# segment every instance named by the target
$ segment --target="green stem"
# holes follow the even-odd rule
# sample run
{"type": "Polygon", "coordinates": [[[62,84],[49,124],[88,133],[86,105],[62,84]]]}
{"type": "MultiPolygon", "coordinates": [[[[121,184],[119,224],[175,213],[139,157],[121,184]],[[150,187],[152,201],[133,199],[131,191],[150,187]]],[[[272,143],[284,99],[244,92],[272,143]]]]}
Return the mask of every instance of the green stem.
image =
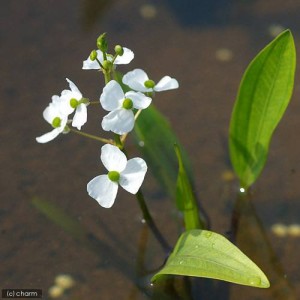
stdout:
{"type": "Polygon", "coordinates": [[[110,74],[111,73],[106,71],[108,70],[103,70],[105,82],[105,86],[111,79],[110,74]]]}
{"type": "Polygon", "coordinates": [[[97,57],[96,60],[98,63],[101,69],[103,69],[103,67],[101,63],[97,57]]]}
{"type": "Polygon", "coordinates": [[[146,204],[144,197],[141,191],[142,190],[139,190],[136,195],[138,202],[143,214],[143,218],[151,230],[155,237],[162,247],[164,251],[168,254],[171,252],[171,248],[159,230],[154,222],[146,204]]]}
{"type": "MultiPolygon", "coordinates": [[[[114,137],[114,141],[116,146],[120,148],[119,149],[123,150],[124,146],[124,145],[121,140],[121,136],[117,134],[115,134],[114,137]]],[[[123,152],[126,154],[125,149],[123,152]]]]}
{"type": "Polygon", "coordinates": [[[107,143],[110,144],[114,145],[115,144],[113,140],[103,138],[93,135],[87,133],[71,128],[70,127],[70,131],[71,131],[80,135],[96,140],[104,143],[107,144],[107,143]]]}

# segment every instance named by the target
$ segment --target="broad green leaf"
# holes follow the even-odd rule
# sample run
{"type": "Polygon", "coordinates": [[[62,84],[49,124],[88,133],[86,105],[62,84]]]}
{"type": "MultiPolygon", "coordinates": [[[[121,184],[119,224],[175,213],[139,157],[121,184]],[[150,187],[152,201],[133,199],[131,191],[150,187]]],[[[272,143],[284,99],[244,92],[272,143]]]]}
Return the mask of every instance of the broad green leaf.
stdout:
{"type": "Polygon", "coordinates": [[[204,228],[206,222],[200,220],[199,211],[196,199],[193,191],[192,186],[185,170],[185,167],[183,162],[181,153],[180,149],[178,145],[174,145],[175,151],[177,156],[179,168],[178,169],[178,173],[176,191],[176,198],[177,208],[184,213],[185,229],[187,230],[204,228]]]}
{"type": "Polygon", "coordinates": [[[262,50],[249,65],[242,79],[231,119],[229,134],[229,145],[231,161],[235,171],[239,177],[242,187],[247,188],[254,183],[264,167],[267,157],[270,141],[273,133],[284,113],[291,97],[294,83],[294,79],[296,59],[295,48],[293,38],[290,31],[286,30],[262,50]]]}
{"type": "Polygon", "coordinates": [[[186,232],[181,235],[173,251],[162,270],[152,277],[152,283],[165,275],[177,275],[203,277],[217,279],[231,282],[239,284],[262,288],[268,288],[270,284],[267,278],[257,265],[253,262],[234,245],[224,237],[216,233],[210,231],[194,229],[186,232]]]}
{"type": "MultiPolygon", "coordinates": [[[[156,179],[174,200],[176,196],[176,177],[178,165],[173,146],[179,143],[178,139],[166,119],[153,105],[142,111],[142,112],[136,122],[134,130],[137,144],[141,145],[140,150],[151,169],[156,179]]],[[[192,179],[192,174],[188,157],[184,151],[182,151],[183,160],[188,176],[192,179]]]]}

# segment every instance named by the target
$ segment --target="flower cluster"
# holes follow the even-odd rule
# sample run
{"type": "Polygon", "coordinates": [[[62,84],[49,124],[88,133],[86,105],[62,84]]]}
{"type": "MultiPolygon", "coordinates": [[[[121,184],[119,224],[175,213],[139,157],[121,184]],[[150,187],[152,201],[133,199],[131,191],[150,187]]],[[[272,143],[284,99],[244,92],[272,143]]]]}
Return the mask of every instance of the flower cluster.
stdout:
{"type": "Polygon", "coordinates": [[[68,124],[69,122],[68,117],[75,111],[73,119],[71,122],[73,127],[77,127],[78,131],[86,123],[87,119],[87,106],[89,102],[88,99],[82,97],[81,93],[77,87],[72,81],[67,78],[69,84],[70,90],[64,90],[61,92],[61,96],[56,95],[52,96],[52,101],[44,111],[43,114],[44,119],[53,127],[53,130],[41,136],[36,138],[37,142],[42,143],[46,143],[52,140],[57,137],[61,133],[66,133],[70,131],[68,124]]]}
{"type": "MultiPolygon", "coordinates": [[[[121,82],[116,79],[115,70],[117,65],[126,64],[130,63],[134,57],[134,53],[129,49],[118,45],[114,48],[115,54],[108,54],[108,45],[106,39],[106,34],[101,34],[97,40],[97,50],[93,50],[87,59],[83,63],[82,69],[87,70],[100,70],[104,75],[105,85],[99,99],[102,108],[109,113],[103,117],[101,124],[104,131],[110,131],[114,133],[116,142],[100,138],[95,138],[106,143],[101,149],[101,160],[109,174],[97,176],[90,181],[87,185],[87,192],[93,198],[102,206],[108,208],[112,206],[115,200],[119,185],[132,194],[136,194],[140,188],[145,176],[147,169],[146,162],[140,158],[127,159],[126,155],[122,152],[126,136],[134,127],[135,121],[141,110],[145,109],[151,104],[154,93],[157,92],[178,88],[178,84],[177,80],[168,76],[164,76],[157,84],[149,78],[146,72],[141,69],[136,69],[124,75],[121,82]]],[[[69,84],[69,89],[62,91],[60,96],[56,95],[52,96],[52,101],[44,111],[43,114],[44,119],[53,127],[52,131],[36,138],[37,142],[42,143],[46,143],[54,139],[61,133],[67,133],[71,131],[80,133],[81,128],[87,121],[87,106],[94,103],[83,97],[76,85],[71,80],[66,79],[69,84]],[[72,127],[76,127],[79,131],[72,129],[72,127]],[[69,119],[70,115],[74,113],[73,117],[69,119]]],[[[82,134],[91,137],[93,135],[82,134]]]]}

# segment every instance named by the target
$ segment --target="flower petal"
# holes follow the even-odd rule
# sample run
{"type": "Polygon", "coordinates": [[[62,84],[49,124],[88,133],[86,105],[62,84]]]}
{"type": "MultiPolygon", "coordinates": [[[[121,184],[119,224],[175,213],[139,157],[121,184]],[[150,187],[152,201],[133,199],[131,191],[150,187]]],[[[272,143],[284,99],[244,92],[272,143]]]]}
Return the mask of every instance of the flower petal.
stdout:
{"type": "Polygon", "coordinates": [[[55,105],[59,105],[60,99],[61,98],[57,95],[53,95],[52,98],[52,103],[55,105]]]}
{"type": "Polygon", "coordinates": [[[124,153],[117,147],[109,144],[105,144],[101,149],[101,156],[100,158],[103,164],[108,171],[113,171],[122,172],[125,168],[127,163],[127,159],[124,153]]]}
{"type": "Polygon", "coordinates": [[[59,102],[52,103],[52,101],[46,108],[43,112],[43,116],[46,121],[50,124],[52,124],[53,119],[56,117],[60,117],[61,115],[60,110],[59,112],[60,104],[57,103],[59,102]]]}
{"type": "Polygon", "coordinates": [[[131,71],[124,75],[122,80],[124,84],[128,85],[128,86],[134,90],[142,92],[151,92],[152,90],[153,89],[146,88],[144,85],[145,81],[146,81],[149,79],[146,73],[146,72],[141,69],[133,69],[135,70],[131,71]]]}
{"type": "Polygon", "coordinates": [[[58,136],[62,131],[60,127],[59,128],[55,128],[51,131],[39,137],[36,137],[36,141],[39,143],[46,143],[52,140],[58,136]]]}
{"type": "Polygon", "coordinates": [[[152,99],[151,98],[146,96],[142,93],[140,92],[136,92],[130,91],[125,94],[125,97],[131,99],[133,103],[133,107],[137,109],[144,109],[148,107],[151,103],[152,99]]]}
{"type": "Polygon", "coordinates": [[[73,127],[77,127],[78,130],[81,130],[81,128],[87,121],[87,108],[85,104],[83,103],[82,103],[78,106],[77,107],[73,118],[72,125],[73,127]]]}
{"type": "Polygon", "coordinates": [[[100,97],[100,102],[103,108],[108,111],[112,111],[117,109],[121,107],[124,99],[125,97],[124,93],[120,85],[117,81],[113,80],[111,80],[103,89],[103,91],[100,97]]]}
{"type": "MultiPolygon", "coordinates": [[[[94,69],[99,70],[100,68],[99,64],[96,60],[92,61],[89,56],[84,62],[83,60],[83,65],[82,69],[87,69],[85,70],[94,69]]],[[[97,58],[102,64],[103,60],[103,53],[99,50],[95,51],[97,52],[97,58]]]]}
{"type": "Polygon", "coordinates": [[[161,91],[169,90],[178,88],[179,86],[178,81],[174,78],[169,77],[171,76],[165,76],[155,85],[154,90],[158,92],[161,91]]]}
{"type": "Polygon", "coordinates": [[[139,158],[134,158],[129,160],[128,161],[126,167],[121,173],[119,184],[127,191],[133,194],[136,194],[143,182],[145,175],[147,171],[147,165],[145,161],[143,159],[139,158]]]}
{"type": "Polygon", "coordinates": [[[123,50],[124,52],[122,56],[117,56],[117,57],[114,62],[114,64],[127,64],[131,62],[134,57],[134,53],[129,49],[125,47],[123,47],[123,50]]]}
{"type": "Polygon", "coordinates": [[[134,125],[134,115],[132,110],[128,110],[121,108],[111,112],[104,117],[102,121],[102,126],[103,130],[107,131],[111,131],[117,134],[121,135],[129,132],[133,129],[134,125]]]}
{"type": "Polygon", "coordinates": [[[67,78],[66,79],[69,84],[69,86],[71,90],[73,93],[73,97],[77,99],[77,100],[81,100],[82,99],[82,95],[78,88],[77,87],[72,81],[67,78]]]}
{"type": "Polygon", "coordinates": [[[118,188],[118,184],[110,180],[107,175],[99,175],[101,176],[97,176],[90,181],[87,185],[87,191],[90,196],[96,200],[99,204],[100,205],[105,208],[110,208],[114,203],[117,194],[118,188]]]}

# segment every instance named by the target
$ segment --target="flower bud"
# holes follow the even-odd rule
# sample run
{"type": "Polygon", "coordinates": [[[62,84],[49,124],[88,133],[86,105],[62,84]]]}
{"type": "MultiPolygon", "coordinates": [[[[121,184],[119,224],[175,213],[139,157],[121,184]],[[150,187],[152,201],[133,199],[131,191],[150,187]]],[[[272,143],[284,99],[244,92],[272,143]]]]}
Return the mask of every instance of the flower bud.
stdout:
{"type": "Polygon", "coordinates": [[[90,54],[90,59],[91,61],[95,61],[97,57],[97,53],[96,50],[92,50],[92,52],[90,54]]]}
{"type": "Polygon", "coordinates": [[[104,33],[100,35],[97,39],[97,46],[100,51],[101,49],[101,51],[106,53],[108,49],[108,44],[106,38],[106,33],[104,33]]]}
{"type": "Polygon", "coordinates": [[[102,63],[102,65],[105,71],[106,70],[110,70],[112,66],[112,62],[108,60],[104,60],[102,63]]]}
{"type": "Polygon", "coordinates": [[[118,45],[116,45],[114,49],[116,54],[120,56],[122,56],[124,52],[124,50],[122,46],[118,45]]]}

